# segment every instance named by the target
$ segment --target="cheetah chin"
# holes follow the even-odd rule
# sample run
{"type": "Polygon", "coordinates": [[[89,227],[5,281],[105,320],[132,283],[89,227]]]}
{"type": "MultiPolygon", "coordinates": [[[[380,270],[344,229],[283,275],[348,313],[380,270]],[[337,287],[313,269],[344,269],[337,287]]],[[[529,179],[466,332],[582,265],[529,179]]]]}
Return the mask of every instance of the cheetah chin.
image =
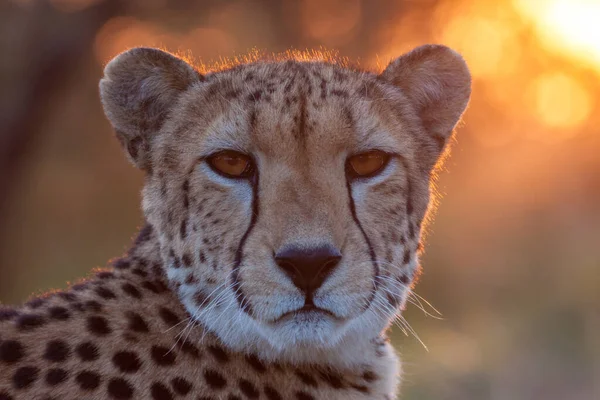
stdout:
{"type": "Polygon", "coordinates": [[[429,206],[431,178],[469,101],[471,80],[466,64],[458,53],[442,45],[425,45],[395,59],[380,73],[367,72],[319,55],[289,54],[282,58],[258,59],[203,73],[176,56],[157,49],[134,48],[119,55],[107,64],[100,85],[102,105],[129,160],[146,174],[141,200],[145,223],[127,254],[87,279],[62,290],[34,298],[19,308],[0,307],[0,399],[176,399],[394,399],[399,386],[400,364],[385,332],[403,307],[419,270],[420,239],[429,206]]]}

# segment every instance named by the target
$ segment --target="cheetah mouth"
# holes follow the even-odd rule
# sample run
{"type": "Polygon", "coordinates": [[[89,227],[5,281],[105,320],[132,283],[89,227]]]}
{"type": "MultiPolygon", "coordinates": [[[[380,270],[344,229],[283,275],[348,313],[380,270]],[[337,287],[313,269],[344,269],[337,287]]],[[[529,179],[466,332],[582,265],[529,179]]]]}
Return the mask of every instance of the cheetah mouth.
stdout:
{"type": "Polygon", "coordinates": [[[300,308],[286,312],[277,318],[272,321],[272,323],[277,323],[299,318],[305,320],[309,320],[321,318],[330,318],[337,321],[343,321],[344,319],[340,317],[331,311],[325,309],[311,304],[307,304],[300,308]]]}

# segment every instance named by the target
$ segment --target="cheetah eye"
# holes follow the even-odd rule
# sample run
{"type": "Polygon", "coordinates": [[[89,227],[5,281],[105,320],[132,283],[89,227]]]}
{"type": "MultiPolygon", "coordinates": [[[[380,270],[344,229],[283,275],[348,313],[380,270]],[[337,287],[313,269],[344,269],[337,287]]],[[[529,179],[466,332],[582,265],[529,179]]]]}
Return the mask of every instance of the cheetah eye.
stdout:
{"type": "Polygon", "coordinates": [[[382,171],[387,164],[390,158],[389,154],[379,150],[370,151],[352,156],[348,160],[348,169],[351,176],[356,177],[371,177],[382,171]]]}
{"type": "Polygon", "coordinates": [[[212,155],[207,158],[207,162],[210,167],[218,173],[230,178],[243,178],[247,177],[252,173],[253,167],[252,161],[250,157],[244,154],[235,151],[225,150],[212,155]]]}

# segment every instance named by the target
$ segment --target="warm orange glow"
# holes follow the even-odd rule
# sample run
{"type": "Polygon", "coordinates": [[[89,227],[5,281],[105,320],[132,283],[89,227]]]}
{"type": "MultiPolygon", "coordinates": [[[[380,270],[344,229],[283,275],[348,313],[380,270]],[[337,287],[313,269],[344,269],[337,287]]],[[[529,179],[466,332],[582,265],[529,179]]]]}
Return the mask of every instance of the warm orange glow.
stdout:
{"type": "Polygon", "coordinates": [[[600,70],[600,0],[515,0],[516,8],[527,18],[532,21],[544,45],[548,48],[557,52],[569,54],[591,65],[600,70]]]}
{"type": "Polygon", "coordinates": [[[141,46],[160,46],[165,44],[159,41],[159,31],[154,25],[142,22],[133,18],[127,17],[117,17],[108,21],[100,30],[97,34],[94,46],[94,51],[97,59],[103,63],[107,62],[119,53],[132,47],[141,46]]]}
{"type": "Polygon", "coordinates": [[[352,38],[352,32],[357,25],[361,16],[361,3],[357,0],[335,0],[326,2],[321,0],[307,0],[300,3],[302,8],[301,11],[302,22],[307,36],[321,41],[327,45],[331,45],[344,43],[352,38]]]}
{"type": "Polygon", "coordinates": [[[533,98],[535,115],[542,123],[549,127],[556,128],[576,128],[586,121],[592,110],[592,102],[591,95],[582,84],[572,77],[563,73],[544,74],[534,81],[531,88],[531,94],[533,98]]]}
{"type": "Polygon", "coordinates": [[[477,77],[492,76],[509,73],[515,70],[520,53],[520,49],[514,35],[514,28],[506,22],[476,15],[465,14],[452,19],[445,27],[442,33],[442,42],[455,48],[462,53],[469,65],[473,75],[477,77]]]}

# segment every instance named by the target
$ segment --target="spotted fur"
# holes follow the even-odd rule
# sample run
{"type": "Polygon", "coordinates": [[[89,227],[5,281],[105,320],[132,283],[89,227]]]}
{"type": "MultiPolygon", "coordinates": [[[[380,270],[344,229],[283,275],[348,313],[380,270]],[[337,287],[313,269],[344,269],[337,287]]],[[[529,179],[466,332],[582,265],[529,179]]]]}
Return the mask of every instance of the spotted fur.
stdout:
{"type": "Polygon", "coordinates": [[[202,75],[182,59],[158,50],[139,48],[121,54],[107,65],[100,87],[105,110],[130,160],[147,174],[142,200],[146,223],[128,254],[106,269],[64,291],[38,297],[19,307],[0,310],[0,400],[9,399],[293,399],[391,399],[396,397],[400,365],[385,337],[386,328],[405,301],[418,270],[418,250],[423,221],[428,208],[430,175],[469,100],[470,76],[461,57],[444,46],[423,46],[395,60],[379,75],[323,61],[290,60],[256,61],[202,75]],[[340,250],[343,259],[313,295],[313,301],[324,313],[298,314],[306,298],[274,261],[274,253],[287,246],[309,248],[326,244],[340,250]],[[257,167],[249,179],[228,179],[209,168],[206,157],[226,148],[250,155],[257,167]],[[376,177],[356,179],[348,175],[348,156],[376,148],[392,155],[389,164],[376,177]]]}

